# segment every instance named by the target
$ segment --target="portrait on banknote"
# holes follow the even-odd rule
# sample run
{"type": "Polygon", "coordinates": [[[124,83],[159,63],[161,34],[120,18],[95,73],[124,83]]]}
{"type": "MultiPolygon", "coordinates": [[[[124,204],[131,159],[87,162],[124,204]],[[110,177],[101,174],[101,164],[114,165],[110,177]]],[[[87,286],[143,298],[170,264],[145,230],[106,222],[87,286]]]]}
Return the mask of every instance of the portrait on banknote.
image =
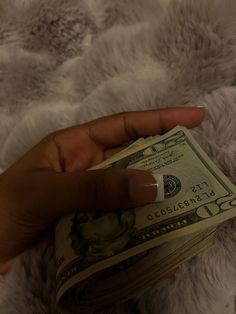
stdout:
{"type": "Polygon", "coordinates": [[[125,211],[121,209],[120,211],[105,213],[98,212],[80,213],[75,214],[71,220],[71,228],[69,236],[71,241],[71,246],[76,254],[82,258],[84,262],[89,263],[97,262],[108,257],[113,256],[123,250],[131,239],[134,232],[135,218],[135,214],[134,210],[125,211]]]}

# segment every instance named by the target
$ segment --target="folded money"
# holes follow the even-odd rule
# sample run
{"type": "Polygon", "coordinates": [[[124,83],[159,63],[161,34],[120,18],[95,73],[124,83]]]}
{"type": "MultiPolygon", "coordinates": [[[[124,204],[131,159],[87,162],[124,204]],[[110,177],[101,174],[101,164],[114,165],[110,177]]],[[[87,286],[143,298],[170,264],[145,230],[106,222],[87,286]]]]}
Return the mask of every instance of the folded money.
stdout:
{"type": "Polygon", "coordinates": [[[164,201],[133,209],[106,213],[99,212],[77,213],[64,217],[56,225],[57,288],[57,300],[60,305],[74,313],[88,313],[97,311],[114,303],[121,302],[139,293],[152,284],[167,272],[186,260],[212,245],[216,225],[236,215],[236,188],[224,175],[209,158],[186,128],[178,126],[162,136],[157,136],[139,140],[104,162],[90,169],[113,168],[126,168],[146,170],[163,177],[164,201]]]}

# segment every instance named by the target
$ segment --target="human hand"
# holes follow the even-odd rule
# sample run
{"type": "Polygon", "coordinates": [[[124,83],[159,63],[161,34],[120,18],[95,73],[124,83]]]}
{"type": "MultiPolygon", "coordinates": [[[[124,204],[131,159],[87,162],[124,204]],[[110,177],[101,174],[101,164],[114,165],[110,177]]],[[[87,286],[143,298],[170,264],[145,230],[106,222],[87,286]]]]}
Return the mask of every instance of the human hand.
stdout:
{"type": "Polygon", "coordinates": [[[198,125],[203,120],[204,112],[202,108],[173,108],[140,112],[129,112],[98,119],[88,123],[67,128],[50,134],[42,140],[0,176],[0,244],[0,272],[6,271],[10,265],[10,260],[36,243],[52,230],[54,220],[62,216],[76,211],[97,210],[107,210],[136,207],[153,202],[156,198],[158,191],[153,177],[149,172],[127,169],[85,170],[103,161],[122,148],[120,145],[140,137],[154,135],[165,132],[179,124],[191,127],[198,125]]]}

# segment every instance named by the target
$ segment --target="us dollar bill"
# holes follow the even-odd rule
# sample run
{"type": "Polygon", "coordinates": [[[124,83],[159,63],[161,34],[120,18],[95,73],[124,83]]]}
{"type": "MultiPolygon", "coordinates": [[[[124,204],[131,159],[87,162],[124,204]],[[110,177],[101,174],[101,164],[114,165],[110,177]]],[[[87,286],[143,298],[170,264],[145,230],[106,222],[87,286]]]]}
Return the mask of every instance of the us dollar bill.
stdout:
{"type": "Polygon", "coordinates": [[[85,282],[90,277],[111,267],[163,244],[194,233],[200,232],[236,215],[236,188],[213,163],[195,140],[189,131],[183,127],[177,127],[162,136],[151,138],[132,147],[91,169],[110,168],[128,168],[145,170],[164,175],[164,182],[165,200],[161,203],[149,205],[131,210],[123,210],[106,213],[99,212],[79,213],[61,218],[56,227],[57,283],[57,301],[61,300],[72,287],[79,283],[85,282]]]}
{"type": "Polygon", "coordinates": [[[155,248],[143,252],[91,276],[87,279],[81,282],[76,282],[71,289],[67,289],[60,301],[61,307],[69,309],[73,313],[90,313],[105,310],[118,303],[123,302],[142,293],[142,292],[153,284],[170,270],[174,268],[203,250],[208,248],[214,243],[215,235],[215,228],[211,228],[204,231],[180,238],[163,244],[155,248]]]}

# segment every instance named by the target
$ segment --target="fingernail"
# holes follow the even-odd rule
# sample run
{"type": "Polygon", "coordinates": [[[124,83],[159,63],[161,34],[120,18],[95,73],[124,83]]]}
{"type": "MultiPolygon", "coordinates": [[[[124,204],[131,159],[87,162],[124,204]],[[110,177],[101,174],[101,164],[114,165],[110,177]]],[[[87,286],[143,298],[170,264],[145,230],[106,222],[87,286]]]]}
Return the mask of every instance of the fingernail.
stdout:
{"type": "Polygon", "coordinates": [[[194,108],[205,109],[205,107],[201,105],[195,106],[197,105],[192,105],[187,107],[188,108],[194,108]]]}
{"type": "Polygon", "coordinates": [[[208,114],[208,108],[207,108],[204,106],[200,105],[195,108],[201,109],[204,113],[204,116],[207,112],[208,114]]]}
{"type": "Polygon", "coordinates": [[[150,203],[159,202],[164,200],[164,188],[163,175],[153,173],[145,172],[141,172],[132,176],[130,180],[129,190],[131,199],[135,202],[142,203],[150,203]]]}

